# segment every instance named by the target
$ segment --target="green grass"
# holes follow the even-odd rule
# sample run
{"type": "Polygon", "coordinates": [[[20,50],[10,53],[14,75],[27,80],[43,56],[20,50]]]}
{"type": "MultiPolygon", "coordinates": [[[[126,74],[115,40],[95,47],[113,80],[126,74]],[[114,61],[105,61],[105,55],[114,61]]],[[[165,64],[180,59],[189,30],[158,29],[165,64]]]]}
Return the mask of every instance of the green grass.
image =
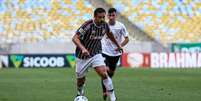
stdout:
{"type": "MultiPolygon", "coordinates": [[[[114,80],[115,90],[118,97],[119,101],[200,101],[201,97],[201,69],[118,69],[117,73],[113,79],[114,80]]],[[[74,69],[69,69],[65,68],[59,69],[52,68],[50,69],[0,69],[0,101],[73,101],[75,94],[76,96],[75,85],[75,78],[74,69]]],[[[87,76],[86,91],[86,95],[90,101],[102,101],[102,93],[101,89],[100,80],[92,69],[87,76]]]]}

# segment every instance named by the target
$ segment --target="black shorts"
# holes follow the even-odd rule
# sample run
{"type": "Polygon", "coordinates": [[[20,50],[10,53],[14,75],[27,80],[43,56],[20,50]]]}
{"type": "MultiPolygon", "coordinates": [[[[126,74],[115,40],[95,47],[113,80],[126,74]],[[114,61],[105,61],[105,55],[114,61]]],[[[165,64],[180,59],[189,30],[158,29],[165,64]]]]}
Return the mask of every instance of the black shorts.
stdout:
{"type": "Polygon", "coordinates": [[[105,54],[102,53],[102,55],[105,59],[105,61],[104,61],[106,65],[107,66],[111,69],[109,70],[115,70],[117,66],[117,64],[119,60],[120,56],[109,56],[105,54]]]}

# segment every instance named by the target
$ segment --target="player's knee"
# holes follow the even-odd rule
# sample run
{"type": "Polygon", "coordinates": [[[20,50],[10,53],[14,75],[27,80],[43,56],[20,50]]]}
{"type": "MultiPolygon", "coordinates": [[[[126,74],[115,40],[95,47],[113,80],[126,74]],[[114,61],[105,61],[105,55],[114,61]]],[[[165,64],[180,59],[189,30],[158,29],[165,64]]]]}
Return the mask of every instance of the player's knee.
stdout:
{"type": "Polygon", "coordinates": [[[111,77],[114,75],[115,71],[116,70],[112,68],[112,70],[111,68],[108,72],[108,75],[111,77]]]}
{"type": "Polygon", "coordinates": [[[107,70],[105,67],[96,67],[95,69],[96,71],[102,79],[106,79],[108,77],[107,70]]]}
{"type": "Polygon", "coordinates": [[[101,72],[101,78],[103,79],[107,79],[108,75],[107,72],[103,72],[102,74],[101,72]]]}

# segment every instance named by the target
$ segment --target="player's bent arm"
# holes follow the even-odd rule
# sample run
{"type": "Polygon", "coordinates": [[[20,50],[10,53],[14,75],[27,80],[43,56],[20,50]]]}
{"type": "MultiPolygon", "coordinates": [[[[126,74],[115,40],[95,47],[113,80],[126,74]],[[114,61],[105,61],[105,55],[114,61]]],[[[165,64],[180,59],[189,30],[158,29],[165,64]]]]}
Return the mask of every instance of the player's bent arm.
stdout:
{"type": "Polygon", "coordinates": [[[125,37],[124,41],[121,43],[121,47],[124,47],[129,41],[129,37],[125,37]]]}
{"type": "Polygon", "coordinates": [[[82,44],[80,41],[79,36],[79,34],[75,34],[72,39],[72,40],[76,46],[77,46],[82,50],[86,50],[86,49],[82,44]]]}
{"type": "Polygon", "coordinates": [[[119,48],[121,48],[121,47],[116,40],[113,34],[111,33],[113,32],[108,32],[110,33],[107,33],[108,38],[119,48]]]}

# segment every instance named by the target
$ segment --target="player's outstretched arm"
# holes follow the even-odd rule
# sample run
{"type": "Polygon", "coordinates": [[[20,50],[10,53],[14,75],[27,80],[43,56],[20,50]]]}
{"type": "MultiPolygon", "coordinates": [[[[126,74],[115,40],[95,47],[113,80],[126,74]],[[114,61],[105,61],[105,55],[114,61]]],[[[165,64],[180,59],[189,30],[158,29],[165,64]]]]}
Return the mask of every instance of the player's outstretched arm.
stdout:
{"type": "Polygon", "coordinates": [[[82,54],[85,55],[90,55],[88,51],[82,44],[83,43],[81,43],[79,38],[80,38],[79,34],[75,34],[72,39],[72,40],[76,46],[80,48],[82,50],[82,54]]]}

